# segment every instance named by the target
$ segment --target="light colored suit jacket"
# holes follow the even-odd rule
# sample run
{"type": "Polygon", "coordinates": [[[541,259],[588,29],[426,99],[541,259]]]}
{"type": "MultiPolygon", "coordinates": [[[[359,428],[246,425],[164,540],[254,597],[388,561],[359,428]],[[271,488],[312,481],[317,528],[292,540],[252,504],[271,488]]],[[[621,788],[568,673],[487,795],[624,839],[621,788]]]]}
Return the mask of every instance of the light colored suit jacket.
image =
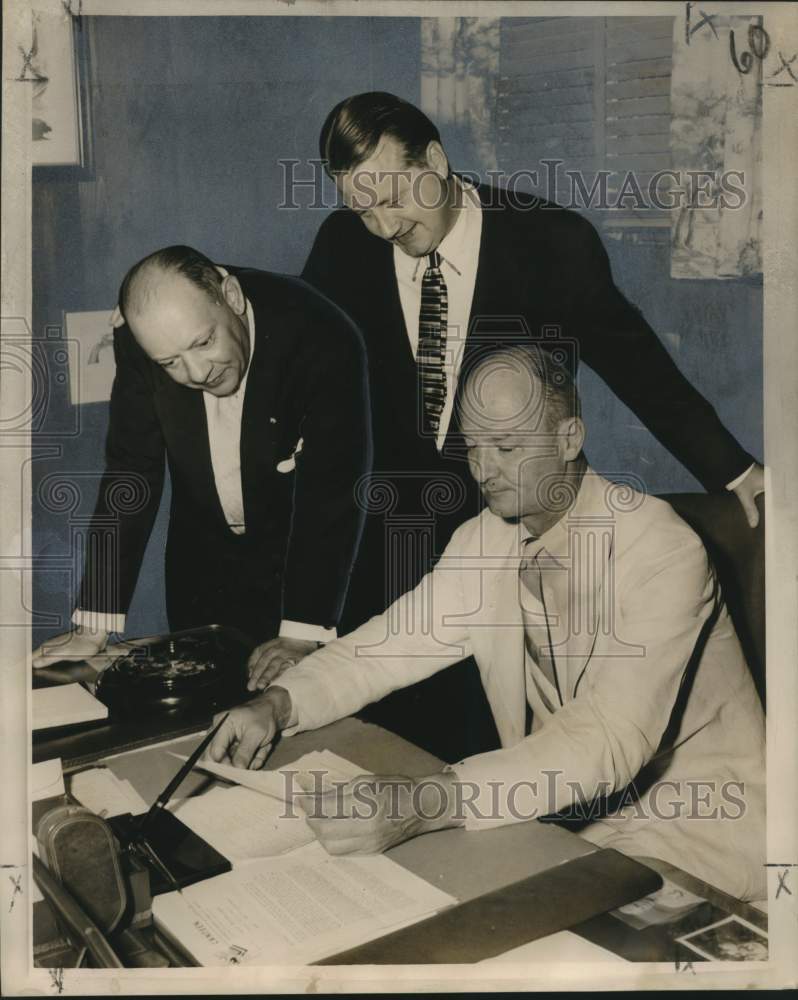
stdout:
{"type": "MultiPolygon", "coordinates": [[[[524,529],[485,511],[458,528],[434,570],[386,611],[301,662],[277,681],[290,692],[299,729],[313,729],[352,713],[396,689],[418,681],[470,654],[476,658],[503,748],[468,758],[454,767],[467,790],[466,827],[472,829],[551,814],[579,799],[588,804],[609,793],[625,791],[621,811],[589,823],[582,834],[595,843],[671,862],[741,899],[765,898],[764,718],[759,700],[702,542],[665,502],[612,483],[587,470],[574,504],[541,540],[565,569],[544,575],[544,594],[552,626],[554,660],[563,704],[550,714],[535,710],[532,733],[524,736],[526,689],[524,638],[518,575],[524,529]]],[[[568,506],[567,488],[551,498],[568,506]]]]}

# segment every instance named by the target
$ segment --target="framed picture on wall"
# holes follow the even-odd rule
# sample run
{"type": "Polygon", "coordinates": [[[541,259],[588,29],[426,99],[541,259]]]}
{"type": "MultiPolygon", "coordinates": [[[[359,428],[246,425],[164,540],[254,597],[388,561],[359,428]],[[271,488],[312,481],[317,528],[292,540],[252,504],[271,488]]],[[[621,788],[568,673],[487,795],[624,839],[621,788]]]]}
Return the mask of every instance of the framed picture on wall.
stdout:
{"type": "Polygon", "coordinates": [[[32,162],[35,168],[77,171],[82,175],[90,172],[92,167],[91,146],[88,27],[81,18],[72,16],[63,9],[59,12],[39,10],[31,11],[31,37],[29,50],[22,53],[24,63],[19,79],[29,81],[32,87],[32,122],[31,126],[32,162]]]}

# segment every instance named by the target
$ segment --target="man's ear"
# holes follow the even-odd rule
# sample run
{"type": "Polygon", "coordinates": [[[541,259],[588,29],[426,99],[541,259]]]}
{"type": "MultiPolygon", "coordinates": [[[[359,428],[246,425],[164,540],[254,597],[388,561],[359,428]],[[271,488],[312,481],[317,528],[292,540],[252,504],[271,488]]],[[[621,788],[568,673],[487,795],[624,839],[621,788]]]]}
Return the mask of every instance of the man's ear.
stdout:
{"type": "Polygon", "coordinates": [[[449,167],[448,158],[441,144],[437,141],[433,140],[428,145],[426,151],[426,159],[428,167],[442,178],[447,178],[449,174],[449,167]]]}
{"type": "Polygon", "coordinates": [[[563,458],[567,461],[574,461],[582,451],[586,435],[585,426],[581,418],[574,416],[561,421],[559,428],[559,433],[563,450],[563,458]]]}
{"type": "Polygon", "coordinates": [[[236,315],[241,316],[246,312],[246,298],[238,280],[234,275],[227,274],[223,279],[221,286],[223,296],[226,303],[233,311],[236,315]]]}

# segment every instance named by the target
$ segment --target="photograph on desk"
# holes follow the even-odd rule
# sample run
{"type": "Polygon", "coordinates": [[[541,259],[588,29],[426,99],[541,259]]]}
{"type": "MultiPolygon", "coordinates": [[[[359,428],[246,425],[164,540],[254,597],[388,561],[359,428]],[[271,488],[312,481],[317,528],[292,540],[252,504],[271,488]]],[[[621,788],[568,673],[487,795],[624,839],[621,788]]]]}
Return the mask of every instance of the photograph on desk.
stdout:
{"type": "Polygon", "coordinates": [[[798,274],[798,4],[753,3],[346,0],[6,0],[4,28],[0,457],[7,484],[0,521],[4,802],[13,821],[2,824],[2,969],[6,993],[456,992],[561,989],[781,988],[798,982],[798,825],[793,795],[798,757],[798,557],[796,421],[798,274]],[[45,89],[54,107],[77,102],[80,156],[41,158],[36,94],[45,89]]]}

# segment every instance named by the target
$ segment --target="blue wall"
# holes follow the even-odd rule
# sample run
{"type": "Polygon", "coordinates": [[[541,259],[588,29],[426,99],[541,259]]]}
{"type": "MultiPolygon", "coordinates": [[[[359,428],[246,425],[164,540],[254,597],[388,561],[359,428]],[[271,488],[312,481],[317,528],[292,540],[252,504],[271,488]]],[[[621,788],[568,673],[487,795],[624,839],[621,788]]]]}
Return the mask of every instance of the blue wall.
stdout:
{"type": "MultiPolygon", "coordinates": [[[[761,459],[763,452],[762,367],[762,280],[676,280],[670,278],[670,248],[668,242],[631,245],[603,237],[617,285],[629,299],[639,307],[685,375],[715,407],[722,421],[747,451],[761,459]]],[[[586,452],[594,467],[605,474],[627,470],[641,477],[649,493],[702,491],[702,487],[644,427],[637,418],[586,365],[581,367],[579,381],[588,433],[586,452]]]]}
{"type": "MultiPolygon", "coordinates": [[[[300,270],[324,211],[309,209],[312,191],[297,194],[300,210],[277,210],[283,195],[279,159],[315,159],[318,130],[328,110],[342,97],[361,90],[385,89],[419,101],[420,47],[418,20],[407,18],[100,18],[83,18],[92,41],[94,170],[91,180],[34,179],[34,335],[42,338],[48,324],[60,324],[62,312],[113,308],[120,279],[130,264],[155,248],[177,242],[193,244],[216,260],[294,273],[300,270]]],[[[667,245],[631,245],[606,241],[619,287],[641,308],[685,372],[717,408],[728,427],[749,450],[762,454],[761,345],[762,289],[756,282],[671,281],[667,245]]],[[[64,627],[71,611],[74,582],[65,566],[71,558],[70,530],[90,514],[96,494],[107,415],[105,403],[70,408],[65,386],[52,382],[44,431],[34,441],[34,492],[45,477],[57,471],[81,485],[76,505],[48,495],[43,503],[34,495],[34,553],[40,562],[34,581],[35,643],[64,627]],[[79,433],[65,437],[58,432],[79,418],[79,433]]],[[[698,489],[698,485],[591,372],[583,368],[581,377],[591,462],[602,471],[633,471],[654,491],[698,489]]],[[[128,635],[164,630],[162,563],[165,534],[164,503],[147,555],[128,620],[128,635]]],[[[442,130],[457,169],[476,169],[480,164],[461,162],[462,137],[442,130]]]]}

